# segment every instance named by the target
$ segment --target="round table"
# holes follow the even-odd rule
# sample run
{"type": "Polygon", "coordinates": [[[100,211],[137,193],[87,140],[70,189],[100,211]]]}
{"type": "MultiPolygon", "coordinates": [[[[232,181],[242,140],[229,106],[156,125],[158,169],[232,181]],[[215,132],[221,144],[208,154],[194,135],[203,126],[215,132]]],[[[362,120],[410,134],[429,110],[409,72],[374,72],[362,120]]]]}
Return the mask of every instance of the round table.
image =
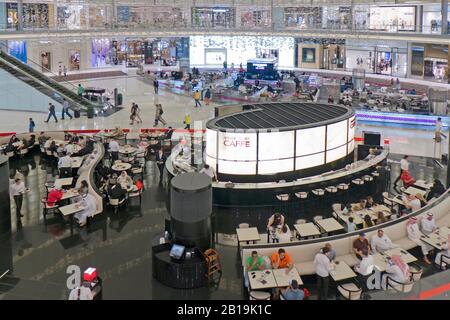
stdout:
{"type": "Polygon", "coordinates": [[[130,154],[136,152],[136,148],[131,146],[127,146],[129,147],[120,147],[119,149],[119,153],[126,154],[130,154]]]}
{"type": "Polygon", "coordinates": [[[115,172],[116,171],[122,172],[120,171],[125,171],[129,170],[132,166],[131,164],[127,163],[120,163],[113,165],[112,168],[115,172]]]}

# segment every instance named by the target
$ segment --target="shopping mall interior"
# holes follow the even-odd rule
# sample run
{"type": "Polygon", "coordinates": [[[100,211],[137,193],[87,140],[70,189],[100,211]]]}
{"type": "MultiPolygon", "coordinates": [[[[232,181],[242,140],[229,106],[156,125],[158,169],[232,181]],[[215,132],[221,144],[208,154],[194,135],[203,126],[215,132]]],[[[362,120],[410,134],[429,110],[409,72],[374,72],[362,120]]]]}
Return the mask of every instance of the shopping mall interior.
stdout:
{"type": "Polygon", "coordinates": [[[450,230],[449,103],[450,17],[448,0],[339,0],[333,1],[311,0],[128,0],[0,0],[0,300],[439,300],[449,300],[450,230]]]}

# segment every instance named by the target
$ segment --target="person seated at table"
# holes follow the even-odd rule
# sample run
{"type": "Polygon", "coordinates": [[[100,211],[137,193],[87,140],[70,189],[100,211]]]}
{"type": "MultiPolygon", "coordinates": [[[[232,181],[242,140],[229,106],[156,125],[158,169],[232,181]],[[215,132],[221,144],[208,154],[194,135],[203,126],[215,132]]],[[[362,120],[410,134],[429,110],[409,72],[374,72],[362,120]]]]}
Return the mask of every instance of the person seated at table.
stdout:
{"type": "Polygon", "coordinates": [[[351,214],[353,211],[352,206],[349,202],[348,204],[344,205],[342,209],[342,214],[347,215],[351,214]]]}
{"type": "Polygon", "coordinates": [[[57,147],[57,152],[56,150],[58,157],[62,157],[63,155],[63,153],[65,149],[63,144],[59,144],[57,147]]]}
{"type": "Polygon", "coordinates": [[[12,144],[20,141],[15,134],[13,134],[10,139],[9,142],[9,144],[12,144]]]}
{"type": "Polygon", "coordinates": [[[290,281],[290,286],[285,289],[280,291],[280,294],[283,300],[303,300],[305,297],[304,290],[300,289],[297,280],[293,279],[291,280],[290,281]]]}
{"type": "Polygon", "coordinates": [[[366,207],[366,201],[365,199],[361,199],[359,203],[355,204],[353,204],[352,209],[353,207],[353,211],[357,211],[364,210],[366,207]]]}
{"type": "Polygon", "coordinates": [[[395,282],[403,283],[407,283],[409,280],[411,275],[409,267],[401,258],[400,255],[393,255],[390,259],[388,258],[385,274],[383,274],[382,279],[381,285],[384,290],[390,289],[390,286],[395,286],[399,284],[395,282]],[[394,281],[388,281],[388,277],[394,281]],[[389,283],[389,288],[387,287],[389,283]]]}
{"type": "MultiPolygon", "coordinates": [[[[355,265],[354,269],[359,275],[363,276],[367,276],[371,274],[372,274],[374,267],[374,261],[373,256],[369,254],[370,251],[366,248],[365,248],[360,251],[361,259],[359,260],[361,260],[359,264],[355,265]]],[[[365,280],[360,282],[365,283],[365,280]]]]}
{"type": "Polygon", "coordinates": [[[82,180],[80,184],[79,190],[78,190],[80,194],[88,193],[89,191],[89,185],[87,181],[86,180],[82,180]]]}
{"type": "Polygon", "coordinates": [[[417,193],[416,196],[417,200],[418,198],[421,204],[421,207],[423,207],[427,205],[428,203],[428,202],[422,194],[423,193],[417,193]]]}
{"type": "Polygon", "coordinates": [[[281,228],[275,235],[276,236],[277,242],[290,242],[291,240],[292,235],[289,228],[287,224],[284,224],[281,228]]]}
{"type": "Polygon", "coordinates": [[[123,186],[129,186],[133,185],[133,181],[131,177],[128,175],[126,171],[122,171],[119,177],[117,178],[117,182],[123,186]]]}
{"type": "Polygon", "coordinates": [[[86,139],[82,136],[80,136],[77,144],[81,147],[82,147],[82,148],[86,146],[88,142],[88,139],[86,139]]]}
{"type": "Polygon", "coordinates": [[[121,187],[123,186],[118,182],[117,183],[109,187],[108,192],[107,192],[110,199],[115,199],[119,200],[119,202],[123,200],[125,197],[127,193],[127,191],[121,187]]]}
{"type": "Polygon", "coordinates": [[[70,155],[63,151],[61,156],[58,161],[59,177],[62,178],[70,177],[72,172],[72,161],[70,155]]]}
{"type": "Polygon", "coordinates": [[[172,138],[173,132],[174,134],[174,129],[170,126],[169,126],[167,131],[166,132],[164,136],[164,139],[169,140],[173,139],[172,138]]]}
{"type": "Polygon", "coordinates": [[[292,260],[292,259],[288,253],[282,248],[280,248],[280,249],[272,254],[271,259],[272,268],[275,269],[281,269],[286,268],[286,273],[288,273],[294,266],[292,260]]]}
{"type": "Polygon", "coordinates": [[[385,216],[383,212],[381,211],[380,210],[377,214],[377,218],[376,223],[378,225],[384,223],[388,221],[385,216]]]}
{"type": "Polygon", "coordinates": [[[43,147],[45,145],[46,141],[50,139],[49,137],[45,136],[45,132],[40,132],[40,134],[38,138],[39,145],[43,147]]]}
{"type": "Polygon", "coordinates": [[[118,126],[116,126],[114,130],[111,131],[110,136],[115,138],[119,138],[124,136],[124,131],[118,126]]]}
{"type": "Polygon", "coordinates": [[[33,133],[31,136],[30,134],[30,139],[27,144],[26,146],[27,148],[31,148],[34,147],[34,146],[36,142],[36,137],[33,133]]]}
{"type": "Polygon", "coordinates": [[[436,254],[435,260],[435,264],[438,265],[439,268],[445,270],[450,263],[450,233],[448,236],[447,243],[443,245],[442,244],[442,249],[445,249],[436,254]]]}
{"type": "Polygon", "coordinates": [[[429,201],[433,198],[437,198],[439,197],[446,192],[446,189],[440,180],[436,179],[435,178],[433,185],[430,190],[427,196],[426,200],[429,201]]]}
{"type": "Polygon", "coordinates": [[[56,184],[52,190],[48,193],[47,200],[47,205],[51,207],[52,207],[58,204],[61,200],[64,194],[64,192],[61,185],[57,184],[56,184]]]}
{"type": "Polygon", "coordinates": [[[251,256],[247,257],[245,266],[244,275],[244,281],[245,287],[248,287],[249,285],[248,272],[253,271],[264,270],[265,266],[263,257],[258,255],[258,251],[252,251],[251,256]]]}
{"type": "Polygon", "coordinates": [[[415,181],[415,180],[410,174],[408,170],[402,170],[402,172],[400,178],[402,181],[405,188],[407,188],[414,185],[415,181]]]}
{"type": "Polygon", "coordinates": [[[421,221],[421,229],[423,234],[428,235],[432,233],[438,229],[436,225],[433,213],[429,212],[428,212],[426,216],[427,217],[422,218],[421,221]]]}
{"type": "Polygon", "coordinates": [[[348,232],[352,232],[356,230],[357,228],[356,224],[354,223],[354,219],[353,217],[349,217],[347,221],[346,227],[346,231],[348,232]]]}
{"type": "Polygon", "coordinates": [[[363,251],[366,251],[371,252],[372,249],[366,236],[364,232],[360,232],[358,236],[353,242],[353,249],[354,253],[359,260],[362,260],[363,255],[363,251]]]}
{"type": "Polygon", "coordinates": [[[52,153],[53,154],[57,152],[57,146],[55,141],[53,141],[55,140],[51,141],[49,148],[48,146],[48,151],[52,153]]]}
{"type": "Polygon", "coordinates": [[[374,253],[382,253],[388,250],[398,247],[397,245],[393,244],[390,238],[385,234],[383,229],[377,229],[377,234],[372,237],[371,242],[371,246],[374,253]]]}
{"type": "Polygon", "coordinates": [[[407,232],[408,238],[414,242],[419,246],[421,247],[424,262],[428,264],[432,264],[431,263],[428,258],[428,254],[432,249],[431,247],[422,241],[421,242],[421,238],[423,235],[419,228],[416,217],[411,217],[408,221],[406,225],[407,232]]]}
{"type": "Polygon", "coordinates": [[[94,148],[94,144],[95,142],[91,140],[88,140],[85,146],[77,152],[71,155],[71,157],[80,157],[84,156],[93,152],[94,148]]]}
{"type": "Polygon", "coordinates": [[[417,211],[418,210],[421,208],[421,203],[419,199],[414,195],[408,195],[402,197],[403,204],[405,208],[403,211],[403,214],[406,214],[417,211]]]}
{"type": "Polygon", "coordinates": [[[80,226],[81,227],[85,226],[87,221],[87,217],[91,217],[95,214],[97,205],[95,197],[88,192],[87,192],[79,194],[81,195],[80,200],[76,202],[80,209],[81,208],[83,209],[75,214],[75,218],[77,219],[80,226]]]}
{"type": "Polygon", "coordinates": [[[69,141],[64,147],[64,150],[66,153],[73,154],[75,150],[74,144],[73,143],[69,141]]]}
{"type": "Polygon", "coordinates": [[[363,218],[363,228],[368,228],[373,226],[374,225],[372,221],[371,216],[369,214],[365,214],[363,218]]]}
{"type": "Polygon", "coordinates": [[[274,234],[276,230],[285,224],[285,219],[283,215],[279,213],[275,213],[269,218],[267,226],[267,229],[269,233],[274,234]]]}
{"type": "Polygon", "coordinates": [[[366,201],[366,208],[371,208],[377,205],[374,200],[372,196],[367,196],[366,201]]]}
{"type": "Polygon", "coordinates": [[[68,136],[69,140],[68,141],[74,144],[80,143],[79,142],[79,140],[80,138],[76,132],[71,136],[70,135],[68,136]]]}

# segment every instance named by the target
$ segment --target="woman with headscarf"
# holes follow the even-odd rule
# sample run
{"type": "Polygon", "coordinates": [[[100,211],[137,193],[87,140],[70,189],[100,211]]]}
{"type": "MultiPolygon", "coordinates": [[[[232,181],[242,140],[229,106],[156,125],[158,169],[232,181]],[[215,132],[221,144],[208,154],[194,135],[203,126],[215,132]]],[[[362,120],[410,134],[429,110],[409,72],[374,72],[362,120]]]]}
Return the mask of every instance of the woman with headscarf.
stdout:
{"type": "Polygon", "coordinates": [[[402,283],[406,283],[409,281],[411,273],[410,272],[409,267],[402,259],[399,255],[394,255],[387,261],[386,273],[382,277],[382,288],[386,290],[388,289],[388,284],[387,277],[395,281],[389,282],[389,286],[394,286],[398,284],[396,282],[402,283]]]}
{"type": "Polygon", "coordinates": [[[428,253],[432,248],[428,245],[421,241],[421,236],[423,236],[423,234],[420,230],[417,222],[417,218],[415,217],[411,217],[408,221],[406,225],[407,232],[408,238],[414,242],[419,246],[420,246],[423,254],[423,258],[425,263],[430,264],[432,264],[431,263],[428,258],[428,253]]]}
{"type": "Polygon", "coordinates": [[[127,189],[127,186],[129,186],[133,185],[133,181],[130,176],[129,177],[126,171],[122,171],[121,175],[117,178],[117,182],[125,189],[127,189]]]}
{"type": "Polygon", "coordinates": [[[443,194],[444,192],[445,194],[446,189],[440,180],[436,179],[435,178],[434,183],[429,192],[427,196],[426,200],[430,201],[433,198],[437,198],[443,194]]]}
{"type": "Polygon", "coordinates": [[[443,250],[437,253],[435,259],[435,263],[442,269],[446,269],[447,265],[450,265],[450,233],[448,236],[447,243],[441,246],[445,250],[443,250]]]}

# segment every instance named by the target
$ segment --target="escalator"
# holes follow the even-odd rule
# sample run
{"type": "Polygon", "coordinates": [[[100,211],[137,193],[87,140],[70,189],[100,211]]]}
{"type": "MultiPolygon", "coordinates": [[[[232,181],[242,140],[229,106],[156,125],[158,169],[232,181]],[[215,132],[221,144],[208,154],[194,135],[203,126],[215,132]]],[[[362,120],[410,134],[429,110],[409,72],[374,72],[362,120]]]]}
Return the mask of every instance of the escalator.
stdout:
{"type": "Polygon", "coordinates": [[[69,103],[69,109],[80,111],[80,113],[88,113],[89,110],[93,110],[93,112],[97,113],[103,109],[103,104],[96,103],[78,95],[76,91],[77,87],[72,84],[67,82],[69,88],[59,83],[43,74],[32,67],[20,61],[12,56],[1,50],[0,51],[0,67],[15,77],[56,101],[62,104],[64,97],[69,103]]]}

